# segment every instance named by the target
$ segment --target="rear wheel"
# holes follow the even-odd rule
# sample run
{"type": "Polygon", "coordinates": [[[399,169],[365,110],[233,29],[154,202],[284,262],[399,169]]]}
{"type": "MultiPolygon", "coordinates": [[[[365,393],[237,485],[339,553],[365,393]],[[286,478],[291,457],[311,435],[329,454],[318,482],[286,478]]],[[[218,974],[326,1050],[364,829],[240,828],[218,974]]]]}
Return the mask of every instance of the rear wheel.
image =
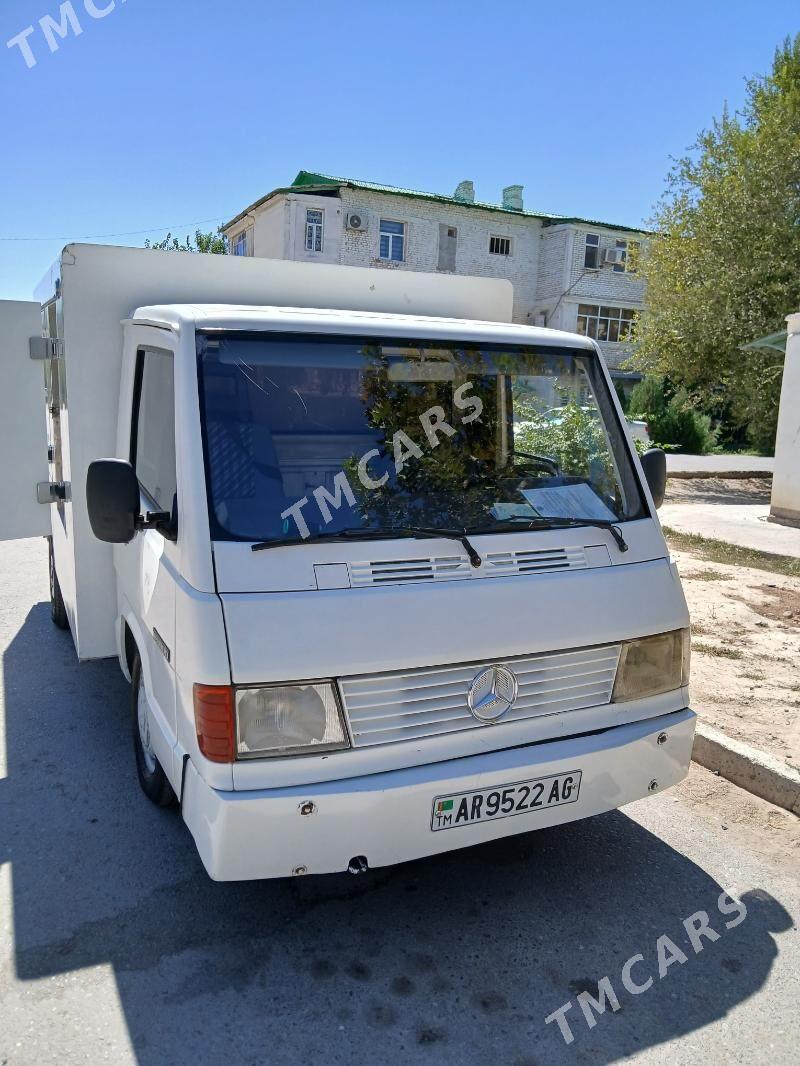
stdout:
{"type": "Polygon", "coordinates": [[[48,537],[49,568],[50,602],[51,619],[58,628],[64,630],[68,629],[68,618],[55,567],[52,537],[48,537]]]}
{"type": "Polygon", "coordinates": [[[140,786],[147,797],[158,806],[170,806],[176,802],[175,794],[156,756],[152,745],[152,741],[149,710],[142,677],[141,662],[137,653],[134,662],[132,672],[132,728],[137,771],[140,786]]]}

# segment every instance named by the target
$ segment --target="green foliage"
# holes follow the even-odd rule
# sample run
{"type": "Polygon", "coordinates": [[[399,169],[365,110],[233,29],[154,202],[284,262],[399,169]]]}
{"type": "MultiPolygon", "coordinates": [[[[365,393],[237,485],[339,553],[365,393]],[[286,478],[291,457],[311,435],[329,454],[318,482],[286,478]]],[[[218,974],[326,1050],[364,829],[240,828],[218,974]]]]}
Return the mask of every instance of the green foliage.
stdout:
{"type": "Polygon", "coordinates": [[[227,240],[221,231],[204,233],[199,230],[195,232],[194,243],[187,234],[184,244],[170,233],[161,241],[157,242],[145,241],[145,247],[156,250],[166,250],[208,254],[228,254],[227,240]]]}
{"type": "Polygon", "coordinates": [[[650,414],[654,415],[664,410],[668,401],[667,390],[668,386],[663,378],[653,374],[649,374],[636,384],[631,393],[628,411],[631,417],[638,419],[647,419],[650,414]]]}
{"type": "Polygon", "coordinates": [[[624,413],[627,413],[629,408],[629,395],[626,391],[622,383],[618,380],[614,382],[615,390],[621,406],[624,413]]]}
{"type": "Polygon", "coordinates": [[[717,448],[717,435],[711,424],[711,420],[709,416],[698,411],[693,405],[686,389],[681,387],[668,402],[663,412],[648,422],[653,439],[675,446],[684,453],[699,455],[708,454],[717,448]]]}
{"type": "MultiPolygon", "coordinates": [[[[544,409],[521,383],[515,383],[513,402],[515,415],[513,452],[499,462],[499,439],[506,433],[499,419],[494,378],[483,382],[474,376],[474,393],[483,397],[482,416],[459,427],[457,417],[451,420],[456,431],[452,436],[441,435],[435,449],[426,439],[420,424],[419,414],[436,406],[449,413],[452,390],[451,381],[399,380],[389,372],[389,358],[382,347],[363,349],[369,363],[362,377],[361,396],[370,424],[384,436],[386,452],[392,455],[392,438],[403,433],[402,452],[408,451],[408,441],[418,446],[399,473],[379,489],[365,489],[358,476],[358,458],[354,455],[344,466],[363,520],[384,527],[410,523],[456,527],[485,525],[489,509],[497,502],[520,503],[519,488],[526,478],[543,476],[543,469],[524,454],[555,460],[565,475],[587,478],[599,494],[615,497],[616,485],[613,462],[598,413],[586,410],[572,400],[558,410],[544,409]]],[[[455,352],[460,377],[480,371],[480,354],[467,351],[455,352]]]]}
{"type": "Polygon", "coordinates": [[[654,235],[645,254],[640,257],[639,270],[648,282],[648,306],[635,327],[635,361],[639,367],[667,375],[711,411],[711,403],[735,423],[746,426],[750,440],[765,451],[773,448],[783,359],[779,352],[741,350],[741,344],[783,328],[785,315],[800,305],[800,41],[800,34],[777,50],[771,74],[748,82],[746,103],[740,115],[726,112],[700,135],[690,155],[675,162],[653,221],[654,235]]]}
{"type": "MultiPolygon", "coordinates": [[[[461,427],[453,437],[441,436],[436,449],[426,440],[419,419],[421,413],[435,406],[448,410],[451,406],[451,382],[393,380],[389,370],[390,362],[386,349],[380,346],[365,346],[362,352],[368,362],[362,378],[362,398],[370,425],[384,436],[386,452],[393,456],[392,440],[397,433],[406,434],[400,448],[404,454],[416,447],[398,474],[379,490],[365,489],[357,475],[357,457],[351,457],[344,468],[357,500],[358,509],[366,523],[388,527],[407,524],[414,518],[414,501],[420,503],[418,523],[443,527],[485,524],[487,510],[496,498],[490,483],[486,482],[487,469],[494,467],[498,429],[496,406],[485,403],[481,418],[461,427]]],[[[480,367],[481,356],[468,351],[454,352],[460,370],[467,373],[480,367]]]]}
{"type": "Polygon", "coordinates": [[[540,413],[534,410],[520,409],[520,421],[515,427],[514,447],[517,451],[547,456],[556,460],[564,473],[590,479],[597,491],[613,495],[615,488],[613,468],[604,432],[599,417],[572,400],[555,412],[540,413]]]}
{"type": "Polygon", "coordinates": [[[690,454],[708,454],[717,448],[717,431],[712,426],[710,416],[699,411],[692,402],[687,390],[683,386],[673,391],[663,379],[655,375],[648,375],[632,390],[630,406],[631,417],[643,419],[647,422],[652,440],[658,441],[660,446],[690,454]]]}

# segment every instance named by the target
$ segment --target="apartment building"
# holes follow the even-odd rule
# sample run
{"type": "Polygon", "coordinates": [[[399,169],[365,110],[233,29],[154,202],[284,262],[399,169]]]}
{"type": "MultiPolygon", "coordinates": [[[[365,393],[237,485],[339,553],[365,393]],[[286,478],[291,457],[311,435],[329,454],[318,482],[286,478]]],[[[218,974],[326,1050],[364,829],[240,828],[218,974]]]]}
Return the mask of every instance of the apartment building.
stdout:
{"type": "Polygon", "coordinates": [[[507,278],[514,284],[514,321],[586,334],[599,341],[613,376],[631,385],[640,376],[623,367],[630,354],[630,330],[634,315],[644,307],[645,283],[636,272],[637,255],[645,234],[629,226],[525,210],[522,185],[505,187],[499,204],[476,202],[473,182],[462,181],[451,196],[409,190],[358,180],[301,171],[290,186],[273,190],[222,227],[233,254],[395,269],[448,272],[478,276],[507,278]]]}

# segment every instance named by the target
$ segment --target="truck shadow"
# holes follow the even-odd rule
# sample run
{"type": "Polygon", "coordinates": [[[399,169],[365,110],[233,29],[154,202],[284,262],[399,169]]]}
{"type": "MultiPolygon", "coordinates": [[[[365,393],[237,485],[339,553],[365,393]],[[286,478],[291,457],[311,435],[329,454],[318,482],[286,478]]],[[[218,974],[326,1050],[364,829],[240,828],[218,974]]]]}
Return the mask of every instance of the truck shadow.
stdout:
{"type": "MultiPolygon", "coordinates": [[[[430,1055],[438,1062],[534,1063],[588,1056],[595,1062],[610,1062],[704,1028],[762,988],[777,954],[776,935],[792,926],[782,904],[760,890],[746,893],[747,919],[729,932],[716,906],[722,887],[698,866],[621,812],[367,875],[257,883],[215,884],[208,879],[178,814],[154,809],[137,790],[129,733],[129,690],[113,660],[77,665],[69,636],[52,629],[45,603],[31,610],[3,657],[8,777],[0,782],[0,855],[12,862],[14,962],[18,979],[35,981],[105,963],[112,964],[132,1044],[139,1063],[334,1061],[360,1055],[393,1063],[430,1055]],[[608,974],[622,1006],[588,1029],[575,997],[608,974]],[[683,919],[703,908],[721,938],[695,955],[682,928],[683,919]],[[658,980],[655,941],[667,934],[689,957],[658,980]],[[656,979],[647,992],[633,997],[620,984],[621,967],[635,953],[642,953],[633,980],[656,979]],[[569,1000],[575,1042],[569,1047],[546,1017],[569,1000]]],[[[52,983],[29,998],[64,994],[52,983]]],[[[39,1030],[39,1046],[58,1036],[39,1030]]]]}

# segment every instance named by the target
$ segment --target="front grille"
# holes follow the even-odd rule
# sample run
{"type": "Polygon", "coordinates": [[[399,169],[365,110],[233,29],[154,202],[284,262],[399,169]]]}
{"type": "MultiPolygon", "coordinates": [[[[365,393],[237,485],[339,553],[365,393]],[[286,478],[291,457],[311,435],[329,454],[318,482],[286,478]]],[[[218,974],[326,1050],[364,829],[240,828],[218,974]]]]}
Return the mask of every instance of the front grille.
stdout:
{"type": "MultiPolygon", "coordinates": [[[[467,693],[474,678],[492,662],[372,675],[355,676],[341,679],[340,686],[355,746],[360,747],[438,736],[457,731],[487,727],[472,716],[467,703],[467,693]]],[[[601,646],[502,661],[517,676],[519,691],[513,707],[502,717],[501,724],[580,709],[610,702],[620,651],[620,645],[601,646]]]]}

